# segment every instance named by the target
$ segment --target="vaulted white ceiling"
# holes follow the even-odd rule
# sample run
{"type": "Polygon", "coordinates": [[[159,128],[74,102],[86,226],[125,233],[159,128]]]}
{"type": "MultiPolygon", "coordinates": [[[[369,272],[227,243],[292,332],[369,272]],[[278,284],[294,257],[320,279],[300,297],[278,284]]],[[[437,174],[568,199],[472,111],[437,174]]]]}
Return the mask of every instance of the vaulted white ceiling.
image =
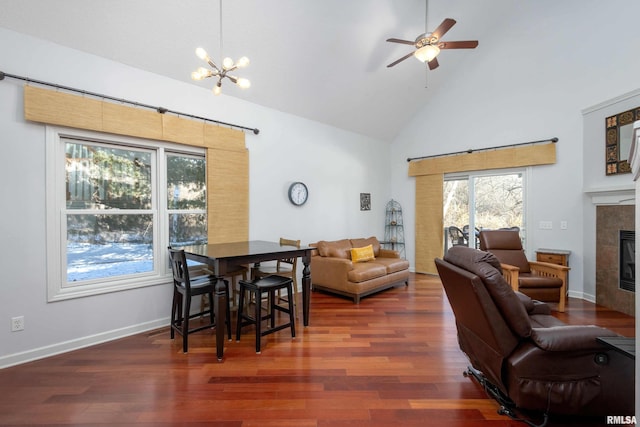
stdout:
{"type": "Polygon", "coordinates": [[[199,82],[191,80],[190,72],[204,64],[194,54],[195,47],[203,46],[213,58],[249,56],[252,64],[236,74],[251,79],[252,87],[244,91],[226,82],[222,85],[224,93],[247,101],[376,138],[390,141],[428,100],[432,94],[447,84],[455,84],[457,67],[473,67],[474,60],[483,53],[483,35],[498,30],[513,6],[512,0],[431,0],[429,4],[427,30],[432,32],[444,18],[454,18],[458,23],[443,37],[444,41],[478,39],[480,44],[476,50],[448,50],[440,53],[438,69],[427,72],[424,65],[411,57],[391,69],[385,66],[408,52],[413,47],[384,42],[390,37],[412,40],[425,31],[425,0],[222,0],[222,44],[220,37],[220,8],[218,0],[0,0],[0,26],[205,88],[213,88],[214,81],[210,79],[199,82]]]}

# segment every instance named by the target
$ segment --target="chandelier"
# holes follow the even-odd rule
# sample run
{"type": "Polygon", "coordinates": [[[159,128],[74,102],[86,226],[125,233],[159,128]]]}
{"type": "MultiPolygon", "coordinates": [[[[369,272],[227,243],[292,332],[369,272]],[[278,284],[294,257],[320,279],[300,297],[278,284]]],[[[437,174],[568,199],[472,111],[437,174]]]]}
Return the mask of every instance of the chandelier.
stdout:
{"type": "MultiPolygon", "coordinates": [[[[243,89],[249,88],[251,84],[249,80],[245,78],[241,78],[228,74],[239,68],[247,67],[250,61],[246,56],[241,57],[236,63],[231,57],[225,57],[222,61],[222,67],[217,66],[202,47],[198,47],[195,52],[198,57],[206,62],[211,68],[200,67],[191,73],[192,80],[201,80],[212,77],[217,78],[217,82],[213,89],[213,93],[218,96],[221,92],[222,80],[226,78],[238,86],[243,89]]],[[[222,0],[220,0],[220,53],[222,53],[222,0]]]]}
{"type": "Polygon", "coordinates": [[[239,78],[228,73],[240,68],[243,68],[249,64],[249,60],[246,56],[241,58],[235,63],[232,58],[226,57],[222,62],[222,67],[218,67],[211,59],[203,48],[200,47],[196,49],[196,55],[207,63],[213,69],[208,69],[204,67],[200,67],[191,73],[191,78],[195,80],[201,80],[212,77],[217,77],[217,82],[213,89],[213,93],[218,96],[221,92],[222,81],[225,77],[240,87],[240,88],[245,89],[250,87],[250,81],[245,78],[239,78]]]}

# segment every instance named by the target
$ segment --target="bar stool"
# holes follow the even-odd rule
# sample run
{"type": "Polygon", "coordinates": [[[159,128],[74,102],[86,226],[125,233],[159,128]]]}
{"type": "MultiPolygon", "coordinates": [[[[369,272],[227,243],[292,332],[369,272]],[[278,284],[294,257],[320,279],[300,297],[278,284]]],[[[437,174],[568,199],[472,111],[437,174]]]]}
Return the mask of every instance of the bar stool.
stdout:
{"type": "MultiPolygon", "coordinates": [[[[173,249],[168,247],[169,255],[172,270],[174,287],[170,326],[170,336],[173,340],[176,332],[183,336],[183,352],[188,353],[188,334],[215,327],[223,327],[223,325],[216,325],[213,303],[216,283],[216,279],[212,276],[203,276],[191,277],[189,271],[184,250],[173,249]],[[193,296],[204,295],[209,298],[209,308],[191,315],[191,301],[193,296]],[[190,327],[190,319],[209,315],[209,322],[196,327],[190,327]]],[[[226,328],[229,339],[231,339],[231,321],[229,305],[229,287],[225,280],[226,304],[226,328]]]]}
{"type": "Polygon", "coordinates": [[[289,327],[291,328],[291,337],[295,338],[295,312],[293,298],[288,297],[288,308],[281,306],[277,304],[276,291],[286,289],[289,296],[293,296],[292,278],[275,275],[271,275],[250,281],[239,280],[240,287],[239,302],[237,316],[236,341],[240,342],[241,327],[249,325],[255,325],[256,333],[256,353],[261,354],[261,337],[289,327]],[[245,293],[249,291],[255,302],[255,310],[253,316],[245,312],[245,293]],[[275,327],[275,321],[276,311],[280,311],[289,315],[289,322],[275,327]],[[267,313],[262,315],[262,302],[263,293],[267,293],[267,313]],[[270,320],[270,326],[267,330],[262,330],[261,324],[263,320],[270,320]]]}

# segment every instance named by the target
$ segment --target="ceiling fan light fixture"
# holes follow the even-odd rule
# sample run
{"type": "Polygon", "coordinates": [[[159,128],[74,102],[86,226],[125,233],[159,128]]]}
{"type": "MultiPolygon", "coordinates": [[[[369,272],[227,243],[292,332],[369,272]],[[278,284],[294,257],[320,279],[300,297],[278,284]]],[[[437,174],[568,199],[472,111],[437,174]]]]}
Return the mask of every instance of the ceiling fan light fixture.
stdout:
{"type": "Polygon", "coordinates": [[[432,61],[440,52],[440,48],[435,45],[428,44],[418,49],[414,52],[414,56],[420,61],[424,63],[432,61]]]}

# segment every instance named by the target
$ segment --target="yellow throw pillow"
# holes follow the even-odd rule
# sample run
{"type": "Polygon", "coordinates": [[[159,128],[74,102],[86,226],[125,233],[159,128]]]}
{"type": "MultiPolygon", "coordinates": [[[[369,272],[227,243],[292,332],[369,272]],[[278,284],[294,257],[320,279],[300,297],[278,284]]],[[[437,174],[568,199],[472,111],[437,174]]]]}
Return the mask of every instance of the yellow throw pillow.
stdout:
{"type": "Polygon", "coordinates": [[[364,247],[358,248],[351,248],[351,256],[352,262],[364,262],[369,261],[375,259],[372,244],[364,247]]]}

